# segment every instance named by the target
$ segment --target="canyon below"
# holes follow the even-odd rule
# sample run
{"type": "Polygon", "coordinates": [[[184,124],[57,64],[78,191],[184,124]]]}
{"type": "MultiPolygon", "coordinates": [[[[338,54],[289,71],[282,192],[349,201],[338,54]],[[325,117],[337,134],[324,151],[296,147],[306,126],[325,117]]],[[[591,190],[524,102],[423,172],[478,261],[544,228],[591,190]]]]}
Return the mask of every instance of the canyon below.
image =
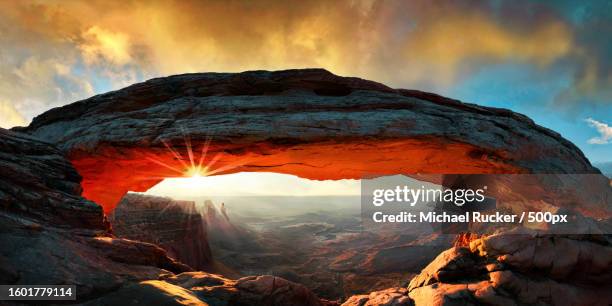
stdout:
{"type": "Polygon", "coordinates": [[[110,219],[115,236],[154,243],[167,250],[172,257],[193,267],[236,278],[252,275],[274,275],[306,286],[319,296],[331,300],[344,300],[352,295],[394,287],[404,286],[441,252],[452,246],[455,235],[435,233],[427,224],[420,232],[413,229],[402,232],[395,229],[383,231],[363,230],[362,225],[359,197],[236,197],[227,199],[228,204],[215,205],[212,201],[202,199],[196,210],[194,201],[175,201],[168,198],[134,194],[126,195],[117,207],[110,219]]]}
{"type": "MultiPolygon", "coordinates": [[[[450,305],[609,305],[612,301],[612,244],[611,238],[612,192],[610,181],[570,141],[511,110],[483,107],[415,90],[395,89],[371,81],[337,76],[321,69],[188,74],[154,79],[51,110],[35,118],[29,126],[0,131],[0,283],[13,285],[36,284],[76,284],[77,300],[61,302],[88,305],[450,305]],[[274,172],[318,180],[361,179],[403,175],[450,188],[471,188],[484,182],[498,187],[492,193],[498,209],[515,212],[530,210],[571,213],[577,225],[572,232],[554,233],[555,228],[490,228],[479,234],[470,224],[462,233],[442,234],[425,227],[408,230],[369,231],[362,227],[360,197],[235,198],[221,203],[206,197],[197,200],[164,198],[141,194],[167,178],[183,177],[192,172],[211,176],[243,172],[274,172]],[[528,179],[514,180],[489,174],[522,174],[528,179]]],[[[20,305],[20,301],[6,301],[8,305],[20,305]]]]}

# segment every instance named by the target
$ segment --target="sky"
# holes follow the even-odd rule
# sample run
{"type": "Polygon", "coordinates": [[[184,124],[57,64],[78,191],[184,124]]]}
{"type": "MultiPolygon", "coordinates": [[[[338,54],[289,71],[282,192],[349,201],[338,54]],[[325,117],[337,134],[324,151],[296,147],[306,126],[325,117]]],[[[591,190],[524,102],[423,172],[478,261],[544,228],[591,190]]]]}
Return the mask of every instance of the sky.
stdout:
{"type": "Polygon", "coordinates": [[[351,196],[360,195],[361,189],[361,184],[360,180],[345,179],[341,180],[329,180],[321,181],[305,179],[293,175],[265,172],[242,172],[232,174],[213,176],[197,176],[185,178],[169,178],[154,186],[144,193],[157,196],[169,196],[185,200],[193,200],[203,197],[264,196],[296,196],[300,197],[311,196],[351,196]]]}
{"type": "Polygon", "coordinates": [[[321,67],[339,75],[360,77],[377,81],[396,88],[409,88],[430,91],[472,103],[505,108],[525,114],[540,124],[558,132],[581,148],[592,162],[612,162],[612,2],[607,1],[359,1],[98,1],[0,1],[0,127],[27,125],[33,117],[49,109],[155,77],[181,73],[213,71],[234,72],[259,69],[271,70],[292,68],[321,67]]]}

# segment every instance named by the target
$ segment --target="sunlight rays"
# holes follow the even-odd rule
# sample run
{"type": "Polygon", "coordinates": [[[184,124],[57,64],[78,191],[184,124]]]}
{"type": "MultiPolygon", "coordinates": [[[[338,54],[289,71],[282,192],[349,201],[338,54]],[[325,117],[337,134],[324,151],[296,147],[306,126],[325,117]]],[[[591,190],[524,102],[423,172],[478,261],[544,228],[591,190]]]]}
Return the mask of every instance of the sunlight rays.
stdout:
{"type": "MultiPolygon", "coordinates": [[[[208,148],[212,139],[212,137],[208,136],[207,135],[206,140],[201,152],[200,157],[198,164],[198,169],[201,169],[203,163],[205,159],[207,154],[208,148]]],[[[210,166],[212,166],[212,164],[207,165],[210,166]]]]}
{"type": "MultiPolygon", "coordinates": [[[[145,158],[150,161],[156,164],[166,168],[177,174],[175,177],[200,178],[225,172],[243,166],[247,161],[246,157],[236,162],[224,165],[217,168],[212,168],[222,156],[222,153],[218,153],[207,160],[210,144],[212,140],[212,136],[206,136],[204,143],[201,148],[199,156],[196,156],[196,152],[193,147],[191,137],[184,127],[180,127],[181,132],[185,146],[187,158],[183,157],[180,150],[172,146],[170,142],[162,138],[161,141],[166,148],[180,164],[181,169],[169,164],[159,159],[155,156],[151,154],[145,153],[145,158]],[[188,158],[189,163],[185,162],[188,158]]],[[[164,177],[147,177],[151,179],[164,179],[164,177]]]]}
{"type": "Polygon", "coordinates": [[[182,157],[179,153],[175,151],[171,144],[169,144],[164,140],[162,139],[161,141],[166,147],[175,157],[185,168],[188,168],[188,165],[184,162],[182,157]]]}

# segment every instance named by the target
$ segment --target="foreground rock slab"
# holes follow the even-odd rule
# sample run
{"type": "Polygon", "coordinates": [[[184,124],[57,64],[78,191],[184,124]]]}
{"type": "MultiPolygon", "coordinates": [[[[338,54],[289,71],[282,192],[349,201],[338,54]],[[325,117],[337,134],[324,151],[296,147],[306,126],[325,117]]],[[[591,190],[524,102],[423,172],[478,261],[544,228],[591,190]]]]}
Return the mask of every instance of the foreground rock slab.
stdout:
{"type": "Polygon", "coordinates": [[[217,275],[200,272],[189,272],[173,276],[162,276],[160,280],[153,280],[136,283],[100,298],[84,304],[89,306],[100,305],[199,305],[222,306],[272,305],[313,306],[327,306],[338,305],[334,302],[329,302],[318,298],[304,286],[270,275],[247,277],[236,280],[230,280],[217,275]]]}
{"type": "Polygon", "coordinates": [[[609,305],[612,301],[612,247],[607,237],[587,236],[578,237],[516,232],[505,232],[499,234],[478,238],[470,242],[468,246],[458,246],[443,252],[416,277],[411,282],[407,288],[393,288],[364,295],[351,297],[343,305],[348,306],[417,305],[609,305]]]}

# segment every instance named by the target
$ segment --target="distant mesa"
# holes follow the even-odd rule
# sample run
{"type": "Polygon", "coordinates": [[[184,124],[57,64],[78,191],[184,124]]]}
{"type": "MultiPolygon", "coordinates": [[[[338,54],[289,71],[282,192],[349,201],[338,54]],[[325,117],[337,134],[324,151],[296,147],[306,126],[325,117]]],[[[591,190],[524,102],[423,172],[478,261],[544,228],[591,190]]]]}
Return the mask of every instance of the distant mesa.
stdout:
{"type": "Polygon", "coordinates": [[[168,198],[128,193],[123,198],[117,207],[109,216],[114,234],[119,237],[148,242],[158,245],[167,251],[168,255],[198,270],[209,270],[212,264],[212,255],[208,244],[207,229],[206,221],[197,210],[193,201],[176,201],[168,198]]]}

